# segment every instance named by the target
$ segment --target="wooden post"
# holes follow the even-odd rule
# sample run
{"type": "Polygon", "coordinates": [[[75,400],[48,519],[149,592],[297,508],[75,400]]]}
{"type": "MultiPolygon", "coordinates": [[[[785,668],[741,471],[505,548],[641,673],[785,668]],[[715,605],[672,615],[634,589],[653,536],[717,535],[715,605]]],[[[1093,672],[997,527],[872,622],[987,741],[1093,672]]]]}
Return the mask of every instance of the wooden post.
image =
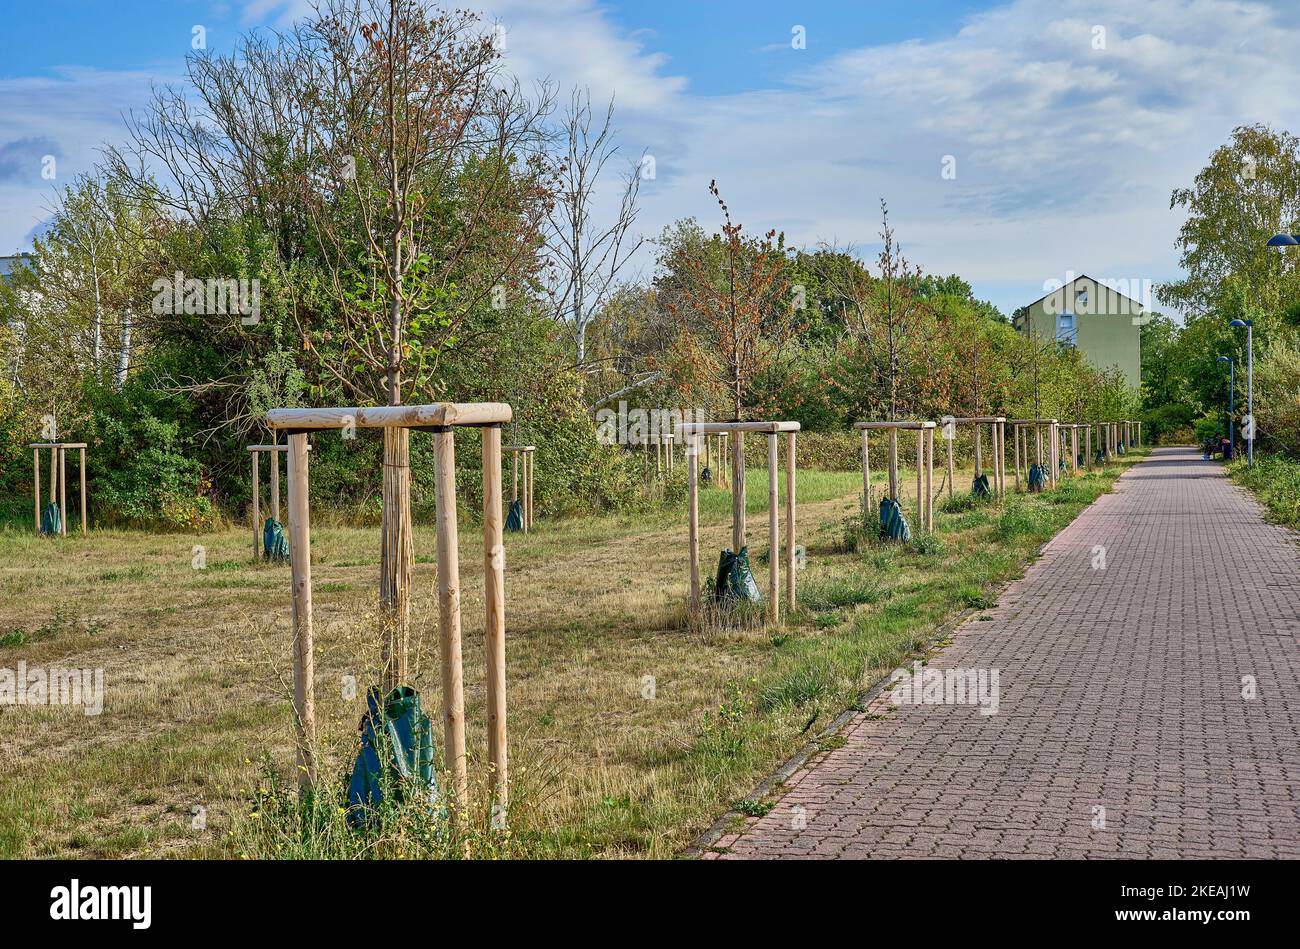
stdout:
{"type": "Polygon", "coordinates": [[[923,486],[924,458],[925,453],[924,449],[925,433],[924,429],[917,429],[916,456],[917,519],[916,524],[918,531],[923,530],[925,523],[925,516],[923,486]]]}
{"type": "Polygon", "coordinates": [[[732,481],[733,551],[737,553],[745,546],[745,512],[746,508],[745,483],[744,432],[735,430],[732,434],[732,481]]]}
{"type": "MultiPolygon", "coordinates": [[[[58,492],[58,467],[57,463],[58,453],[58,449],[53,446],[50,450],[49,463],[50,461],[49,486],[49,502],[53,503],[57,502],[58,492]]],[[[62,520],[64,511],[60,510],[60,519],[62,520]]]]}
{"type": "Polygon", "coordinates": [[[889,491],[891,499],[898,500],[898,474],[897,451],[898,446],[897,429],[891,428],[889,432],[889,456],[888,460],[889,470],[889,491]]]}
{"type": "Polygon", "coordinates": [[[268,459],[271,463],[270,478],[270,493],[272,516],[277,522],[281,522],[280,485],[280,472],[279,453],[273,449],[268,455],[268,459]]]}
{"type": "Polygon", "coordinates": [[[289,507],[288,518],[293,614],[294,695],[298,774],[300,789],[306,791],[314,785],[316,778],[314,698],[314,656],[308,489],[308,458],[307,435],[295,433],[289,436],[288,468],[289,486],[289,507]]]}
{"type": "Polygon", "coordinates": [[[786,500],[786,587],[787,609],[794,610],[796,603],[796,582],[795,578],[796,560],[795,544],[796,532],[796,432],[789,432],[787,444],[786,500]]]}
{"type": "MultiPolygon", "coordinates": [[[[707,434],[702,436],[705,456],[704,459],[704,467],[710,471],[711,476],[716,483],[717,476],[713,469],[712,460],[712,438],[707,434]]],[[[691,445],[689,437],[686,444],[691,445]]],[[[697,440],[697,451],[699,442],[697,440]]]]}
{"type": "Polygon", "coordinates": [[[1020,489],[1021,457],[1021,426],[1013,424],[1014,461],[1015,467],[1015,489],[1018,493],[1020,489]]]}
{"type": "Polygon", "coordinates": [[[695,450],[701,437],[708,443],[708,437],[692,434],[687,436],[688,526],[688,542],[690,573],[690,601],[692,610],[697,611],[701,608],[700,587],[699,544],[698,491],[698,454],[695,450]]]}
{"type": "Polygon", "coordinates": [[[486,711],[489,757],[488,798],[495,796],[497,804],[505,808],[508,802],[505,619],[505,597],[502,482],[501,425],[493,425],[482,429],[482,466],[484,509],[483,524],[483,540],[485,579],[485,605],[486,711]]]}
{"type": "Polygon", "coordinates": [[[79,467],[80,489],[81,517],[81,528],[83,536],[88,536],[87,510],[86,471],[85,467],[86,455],[86,449],[82,447],[79,451],[79,467]]]}
{"type": "Polygon", "coordinates": [[[662,476],[664,470],[663,451],[663,440],[662,435],[658,434],[655,436],[656,452],[656,477],[662,476]]]}
{"type": "Polygon", "coordinates": [[[869,517],[872,507],[869,459],[869,431],[863,428],[862,435],[862,462],[863,484],[863,511],[864,517],[869,517]]]}
{"type": "Polygon", "coordinates": [[[262,551],[261,538],[260,509],[260,493],[259,452],[251,451],[252,462],[251,509],[254,561],[258,560],[262,551]]]}
{"type": "Polygon", "coordinates": [[[512,496],[512,503],[519,500],[519,461],[520,451],[515,447],[512,451],[512,465],[513,473],[512,496]]]}
{"type": "Polygon", "coordinates": [[[1085,437],[1085,465],[1086,469],[1091,470],[1093,464],[1092,453],[1092,426],[1090,422],[1084,429],[1085,437]]]}
{"type": "Polygon", "coordinates": [[[535,466],[535,451],[525,451],[526,482],[525,521],[529,532],[534,524],[534,488],[535,466]]]}
{"type": "Polygon", "coordinates": [[[41,528],[41,498],[40,481],[41,477],[40,470],[40,448],[33,448],[34,468],[34,516],[35,530],[39,535],[41,528]]]}
{"type": "Polygon", "coordinates": [[[979,477],[983,472],[982,435],[981,427],[980,423],[974,423],[974,455],[975,477],[979,477]]]}
{"type": "Polygon", "coordinates": [[[465,735],[459,575],[454,434],[449,428],[433,432],[435,452],[435,484],[437,535],[437,585],[439,601],[439,652],[441,671],[442,711],[444,738],[444,757],[451,774],[457,821],[463,822],[468,799],[465,735]]]}
{"type": "Polygon", "coordinates": [[[779,475],[778,436],[775,432],[768,436],[768,465],[769,543],[769,613],[770,621],[773,625],[780,623],[780,543],[778,481],[779,475]]]}
{"type": "Polygon", "coordinates": [[[667,472],[670,478],[674,472],[675,458],[675,438],[674,434],[670,433],[665,436],[667,440],[666,450],[667,466],[667,472]]]}
{"type": "Polygon", "coordinates": [[[994,423],[997,431],[997,438],[998,446],[997,451],[999,470],[999,498],[1005,498],[1006,492],[1005,461],[1006,461],[1005,444],[1005,421],[994,423]]]}
{"type": "Polygon", "coordinates": [[[1048,426],[1048,464],[1052,465],[1052,487],[1056,487],[1061,478],[1061,430],[1057,428],[1056,422],[1051,422],[1048,426]]]}
{"type": "Polygon", "coordinates": [[[66,499],[66,449],[60,447],[58,451],[59,471],[59,495],[60,519],[60,536],[66,536],[67,521],[68,517],[66,499]]]}
{"type": "Polygon", "coordinates": [[[1071,470],[1076,472],[1079,470],[1078,457],[1078,431],[1077,424],[1071,428],[1071,470]]]}
{"type": "Polygon", "coordinates": [[[1004,459],[1001,442],[1001,423],[993,422],[990,426],[994,455],[995,480],[993,494],[995,498],[1002,498],[1003,486],[1002,482],[1003,476],[1004,459]]]}
{"type": "Polygon", "coordinates": [[[953,444],[955,440],[956,430],[956,423],[954,422],[950,431],[945,428],[945,440],[947,444],[947,460],[948,494],[949,498],[953,497],[955,479],[954,452],[953,444]]]}
{"type": "Polygon", "coordinates": [[[934,517],[933,502],[934,498],[933,487],[933,475],[934,469],[933,448],[934,428],[928,428],[924,430],[926,438],[926,452],[927,466],[925,487],[926,491],[926,523],[928,531],[933,532],[934,528],[934,517]]]}

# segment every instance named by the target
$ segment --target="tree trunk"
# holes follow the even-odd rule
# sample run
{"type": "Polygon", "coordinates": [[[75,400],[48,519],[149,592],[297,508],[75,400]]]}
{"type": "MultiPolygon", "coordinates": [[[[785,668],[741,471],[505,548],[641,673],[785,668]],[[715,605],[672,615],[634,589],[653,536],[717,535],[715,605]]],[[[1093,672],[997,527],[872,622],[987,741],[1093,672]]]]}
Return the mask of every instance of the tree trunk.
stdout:
{"type": "Polygon", "coordinates": [[[380,586],[382,641],[382,686],[385,692],[407,681],[407,656],[409,617],[409,596],[413,557],[413,548],[410,506],[409,429],[401,428],[384,428],[384,465],[383,469],[380,586]]]}
{"type": "Polygon", "coordinates": [[[123,315],[123,321],[122,340],[115,382],[115,389],[120,392],[124,386],[129,371],[132,334],[132,319],[130,311],[126,310],[123,315]]]}
{"type": "MultiPolygon", "coordinates": [[[[407,655],[413,551],[410,497],[409,430],[402,428],[384,428],[384,466],[383,471],[380,582],[382,687],[386,691],[407,681],[407,655]]],[[[390,309],[391,346],[388,356],[387,386],[389,405],[401,405],[401,357],[403,310],[398,283],[392,290],[390,309]]]]}

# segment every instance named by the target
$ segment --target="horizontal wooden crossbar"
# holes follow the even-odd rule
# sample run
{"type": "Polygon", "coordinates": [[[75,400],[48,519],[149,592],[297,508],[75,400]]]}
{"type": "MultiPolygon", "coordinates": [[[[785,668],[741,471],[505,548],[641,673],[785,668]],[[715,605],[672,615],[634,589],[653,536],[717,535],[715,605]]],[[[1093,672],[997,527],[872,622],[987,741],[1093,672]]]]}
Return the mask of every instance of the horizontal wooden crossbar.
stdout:
{"type": "Polygon", "coordinates": [[[978,417],[949,417],[939,420],[942,422],[946,422],[950,421],[956,424],[986,424],[1001,423],[1006,421],[1006,417],[980,416],[978,417]]]}
{"type": "Polygon", "coordinates": [[[887,421],[885,422],[856,422],[853,427],[858,430],[886,430],[890,429],[907,430],[918,430],[936,428],[936,423],[932,421],[887,421]]]}
{"type": "Polygon", "coordinates": [[[700,434],[742,432],[755,432],[772,434],[798,432],[801,428],[800,423],[791,421],[717,421],[713,422],[683,422],[679,429],[685,434],[700,434]]]}
{"type": "Polygon", "coordinates": [[[435,403],[424,405],[328,408],[283,408],[267,411],[267,423],[274,429],[318,429],[456,426],[482,426],[509,423],[512,418],[512,407],[503,403],[435,403]]]}
{"type": "Polygon", "coordinates": [[[87,443],[61,443],[54,442],[50,443],[32,443],[27,446],[33,448],[52,448],[75,449],[83,449],[88,447],[87,443]]]}
{"type": "Polygon", "coordinates": [[[1006,420],[1008,423],[1016,425],[1024,425],[1035,424],[1040,425],[1059,424],[1057,419],[1047,418],[1042,419],[1010,419],[1006,420]]]}
{"type": "Polygon", "coordinates": [[[536,450],[535,446],[529,445],[524,446],[504,446],[504,450],[515,452],[532,452],[536,450]]]}

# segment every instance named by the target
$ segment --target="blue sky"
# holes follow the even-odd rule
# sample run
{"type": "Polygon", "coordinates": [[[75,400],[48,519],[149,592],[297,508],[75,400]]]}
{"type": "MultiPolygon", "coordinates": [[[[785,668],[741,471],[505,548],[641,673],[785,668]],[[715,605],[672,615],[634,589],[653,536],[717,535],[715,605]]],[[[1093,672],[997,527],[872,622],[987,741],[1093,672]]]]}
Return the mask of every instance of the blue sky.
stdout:
{"type": "MultiPolygon", "coordinates": [[[[1300,132],[1300,89],[1290,65],[1300,44],[1300,3],[1265,0],[933,0],[799,3],[578,0],[495,0],[478,6],[507,29],[506,65],[526,80],[546,77],[616,99],[620,142],[628,162],[646,151],[655,157],[656,178],[644,183],[639,229],[650,236],[678,217],[693,215],[714,226],[706,183],[716,176],[737,216],[753,229],[782,228],[794,243],[850,245],[869,260],[877,248],[880,198],[886,198],[905,253],[929,272],[957,272],[1006,311],[1041,295],[1044,282],[1074,271],[1110,279],[1162,281],[1177,275],[1177,214],[1168,208],[1171,189],[1186,184],[1236,125],[1262,121],[1300,132]],[[803,27],[805,47],[791,47],[794,28],[803,27]]],[[[0,254],[27,248],[49,205],[51,187],[92,166],[101,142],[123,140],[121,115],[145,103],[151,82],[176,81],[198,25],[209,48],[224,50],[243,29],[287,23],[308,11],[307,0],[50,0],[5,4],[0,37],[0,254]],[[53,182],[41,175],[51,154],[58,170],[53,182]]]]}

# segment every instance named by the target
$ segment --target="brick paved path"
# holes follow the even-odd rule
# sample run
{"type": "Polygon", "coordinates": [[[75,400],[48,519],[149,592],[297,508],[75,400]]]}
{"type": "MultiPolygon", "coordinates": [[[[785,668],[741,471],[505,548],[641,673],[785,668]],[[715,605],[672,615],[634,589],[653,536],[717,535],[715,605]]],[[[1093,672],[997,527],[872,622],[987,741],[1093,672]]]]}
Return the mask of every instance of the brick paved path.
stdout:
{"type": "Polygon", "coordinates": [[[847,743],[794,774],[778,806],[739,835],[726,834],[707,857],[1300,857],[1300,558],[1291,533],[1264,522],[1256,505],[1192,448],[1158,449],[1056,537],[1024,578],[1008,589],[986,621],[968,621],[929,667],[999,669],[999,710],[983,717],[973,705],[895,705],[884,696],[844,728],[847,743]],[[1249,674],[1257,682],[1258,698],[1244,700],[1242,679],[1249,674]],[[1105,546],[1105,570],[1093,569],[1094,545],[1105,546]]]}

